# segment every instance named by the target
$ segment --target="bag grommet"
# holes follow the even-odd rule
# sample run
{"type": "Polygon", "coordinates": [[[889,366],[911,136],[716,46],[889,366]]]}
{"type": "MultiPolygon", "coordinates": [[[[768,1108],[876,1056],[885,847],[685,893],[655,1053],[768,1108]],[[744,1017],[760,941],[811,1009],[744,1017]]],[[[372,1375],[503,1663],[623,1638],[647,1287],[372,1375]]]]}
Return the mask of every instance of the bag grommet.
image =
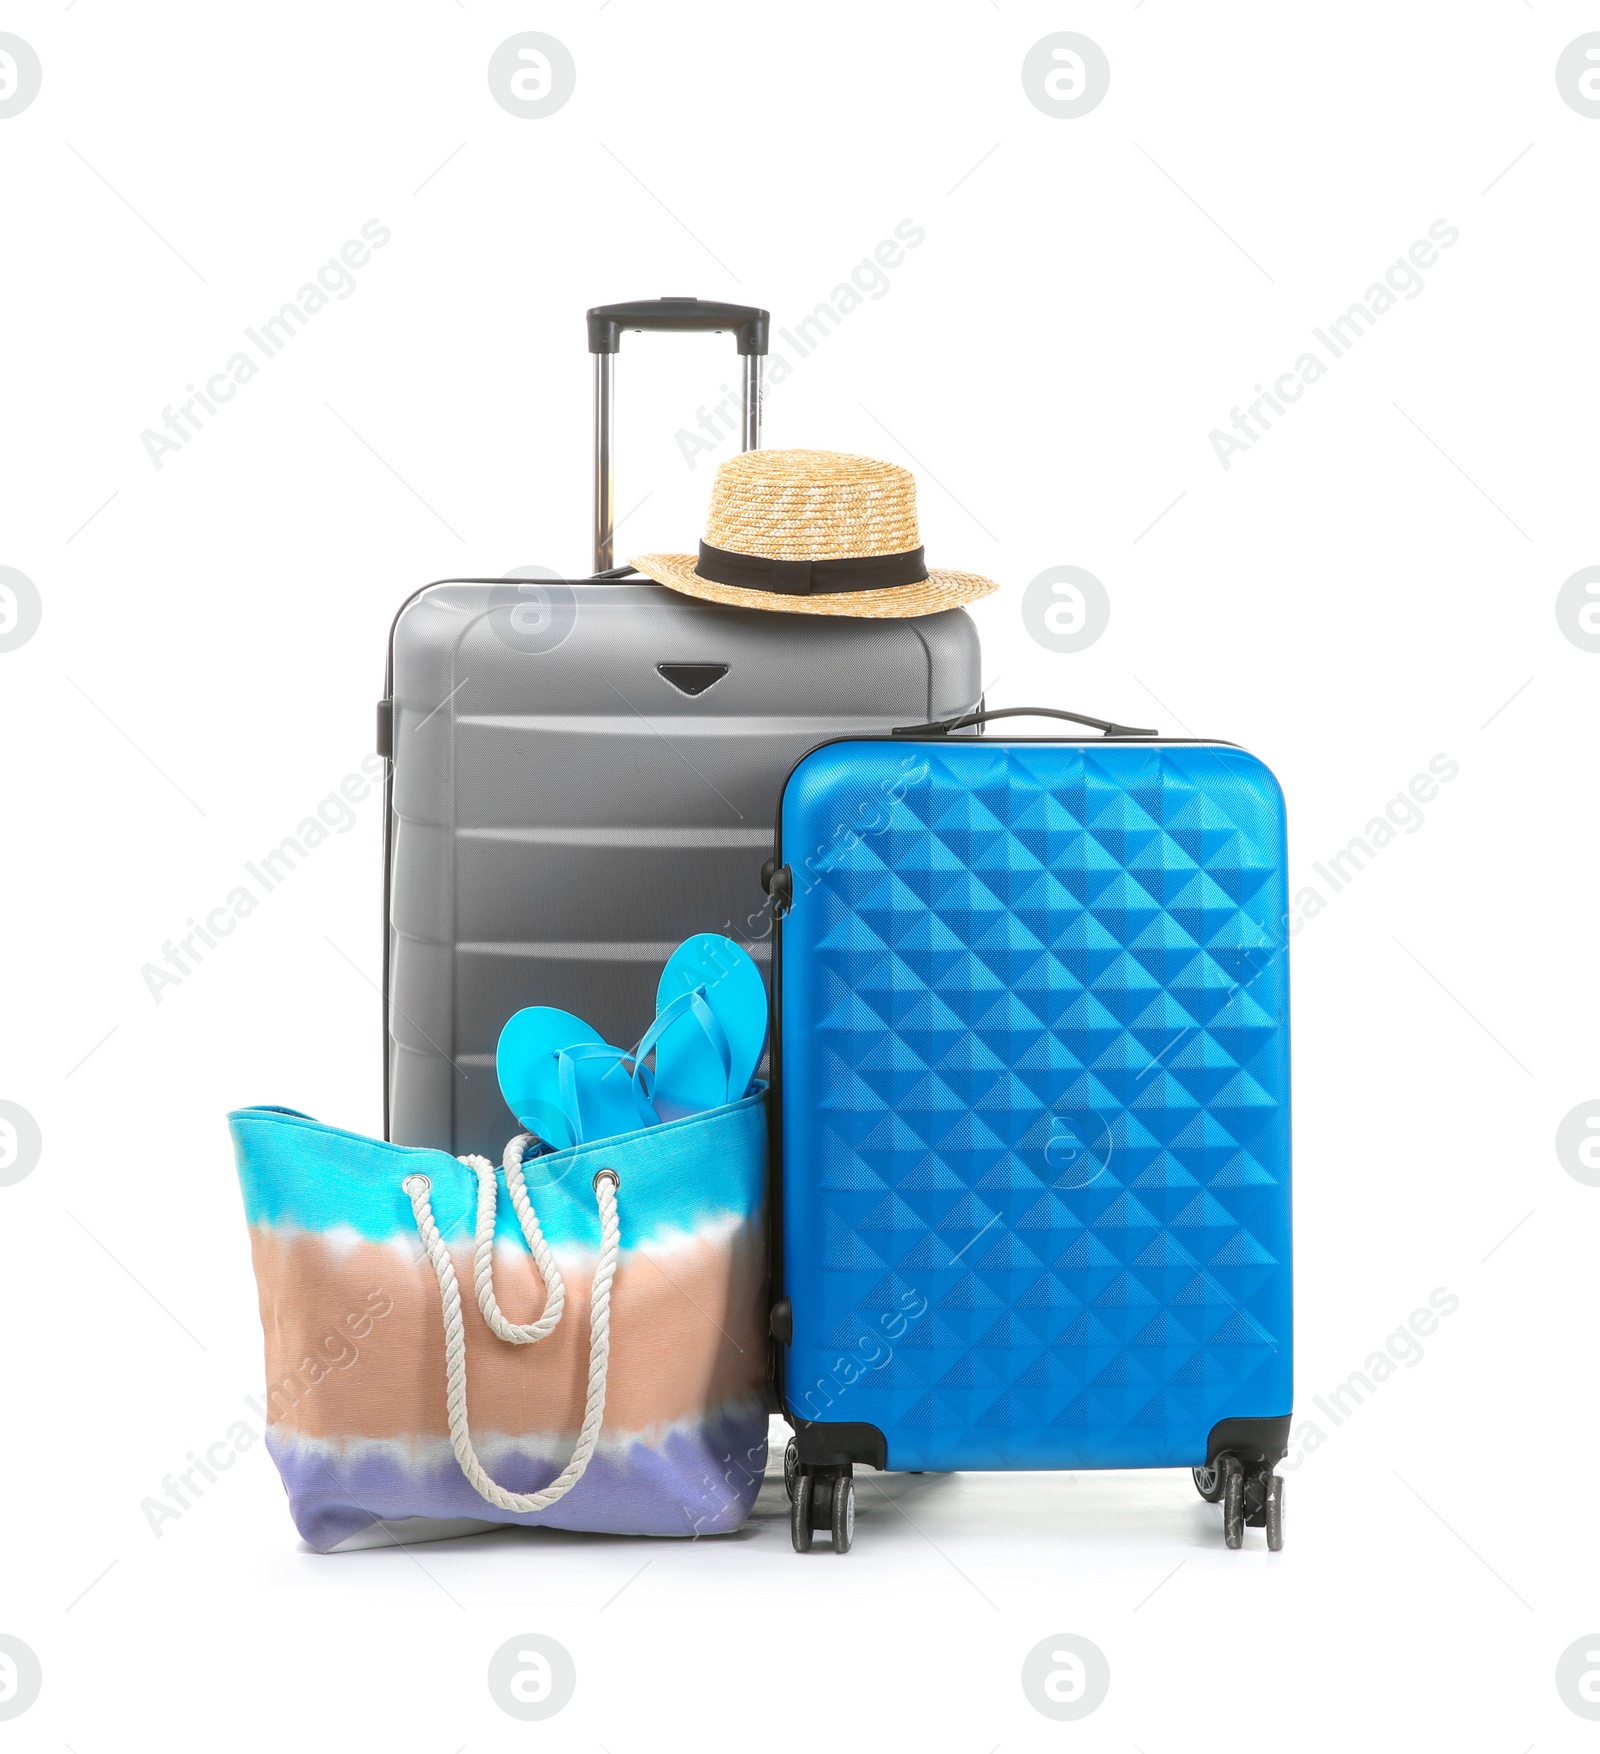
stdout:
{"type": "Polygon", "coordinates": [[[402,1186],[403,1191],[410,1197],[428,1194],[431,1189],[431,1179],[424,1174],[412,1174],[404,1179],[402,1186]]]}
{"type": "Polygon", "coordinates": [[[597,1171],[591,1182],[592,1189],[597,1191],[600,1180],[604,1177],[609,1177],[613,1185],[613,1191],[620,1190],[620,1177],[614,1169],[605,1167],[597,1171]]]}

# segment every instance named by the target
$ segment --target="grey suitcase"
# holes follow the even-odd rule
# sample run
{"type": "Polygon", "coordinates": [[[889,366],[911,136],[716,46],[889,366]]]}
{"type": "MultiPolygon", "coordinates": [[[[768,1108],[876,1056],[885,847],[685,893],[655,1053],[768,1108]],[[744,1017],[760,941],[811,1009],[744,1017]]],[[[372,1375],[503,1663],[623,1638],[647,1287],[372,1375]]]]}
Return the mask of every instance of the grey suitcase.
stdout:
{"type": "Polygon", "coordinates": [[[963,610],[896,621],[742,610],[699,601],[612,568],[612,366],[622,330],[735,330],[743,364],[744,448],[758,444],[767,312],[689,299],[600,307],[588,314],[596,384],[595,574],[585,581],[453,580],[428,585],[404,603],[392,626],[378,743],[387,760],[385,872],[386,1137],[398,1143],[497,1155],[515,1123],[499,1094],[493,1058],[500,1028],[518,1007],[539,1002],[576,1012],[618,1046],[636,1042],[653,1015],[660,967],[677,942],[699,931],[720,931],[745,943],[765,972],[771,959],[760,871],[772,852],[777,799],[787,773],[810,747],[827,739],[951,717],[975,707],[980,691],[978,634],[963,610]]]}

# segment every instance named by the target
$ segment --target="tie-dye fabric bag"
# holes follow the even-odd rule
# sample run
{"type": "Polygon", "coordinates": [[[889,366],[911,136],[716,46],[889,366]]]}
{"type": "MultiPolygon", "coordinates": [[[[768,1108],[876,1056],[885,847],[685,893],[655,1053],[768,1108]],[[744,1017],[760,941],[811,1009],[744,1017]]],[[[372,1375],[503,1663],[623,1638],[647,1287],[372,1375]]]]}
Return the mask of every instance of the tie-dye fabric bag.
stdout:
{"type": "Polygon", "coordinates": [[[230,1115],[266,1338],[268,1444],[302,1537],[318,1551],[384,1537],[424,1539],[504,1522],[603,1532],[687,1536],[733,1531],[746,1519],[766,1467],[766,1261],[763,1238],[767,1137],[763,1093],[732,1105],[602,1142],[551,1153],[526,1135],[510,1142],[503,1166],[375,1141],[279,1108],[247,1108],[230,1115]]]}

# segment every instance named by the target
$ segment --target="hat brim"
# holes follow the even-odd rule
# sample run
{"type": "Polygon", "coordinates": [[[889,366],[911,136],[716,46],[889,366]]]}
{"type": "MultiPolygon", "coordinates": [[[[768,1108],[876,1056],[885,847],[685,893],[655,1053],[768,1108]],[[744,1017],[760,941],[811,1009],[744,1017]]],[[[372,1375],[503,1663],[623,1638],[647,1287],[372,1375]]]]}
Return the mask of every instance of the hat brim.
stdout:
{"type": "Polygon", "coordinates": [[[668,588],[706,601],[771,612],[881,619],[916,617],[954,608],[988,596],[998,589],[997,583],[982,576],[950,571],[930,570],[925,580],[889,588],[802,596],[727,585],[699,577],[696,556],[685,554],[651,554],[631,558],[632,567],[668,588]]]}

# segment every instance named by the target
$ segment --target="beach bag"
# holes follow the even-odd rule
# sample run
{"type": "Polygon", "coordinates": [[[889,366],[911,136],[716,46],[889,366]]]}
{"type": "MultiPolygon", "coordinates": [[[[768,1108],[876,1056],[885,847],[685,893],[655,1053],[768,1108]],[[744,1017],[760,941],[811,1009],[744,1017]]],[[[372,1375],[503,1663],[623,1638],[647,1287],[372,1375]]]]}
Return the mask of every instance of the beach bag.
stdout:
{"type": "Polygon", "coordinates": [[[282,1476],[298,1532],[317,1551],[389,1538],[429,1538],[504,1522],[633,1535],[708,1535],[740,1528],[757,1494],[766,1465],[766,1117],[761,1088],[740,1102],[626,1135],[553,1152],[525,1133],[508,1144],[502,1165],[386,1143],[331,1127],[289,1109],[253,1106],[230,1115],[266,1341],[268,1448],[282,1476]]]}

